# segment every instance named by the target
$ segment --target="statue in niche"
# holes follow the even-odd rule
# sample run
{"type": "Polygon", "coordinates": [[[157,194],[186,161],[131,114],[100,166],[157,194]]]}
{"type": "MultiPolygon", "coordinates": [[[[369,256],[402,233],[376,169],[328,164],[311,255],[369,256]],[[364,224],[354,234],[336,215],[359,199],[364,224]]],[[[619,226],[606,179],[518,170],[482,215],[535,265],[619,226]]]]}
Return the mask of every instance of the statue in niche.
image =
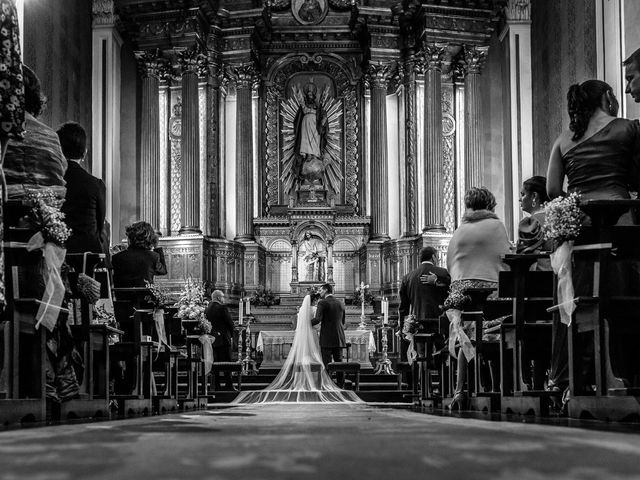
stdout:
{"type": "Polygon", "coordinates": [[[293,15],[297,21],[304,25],[311,25],[320,23],[326,15],[328,10],[327,0],[293,0],[291,6],[293,15]]]}
{"type": "Polygon", "coordinates": [[[323,282],[325,279],[326,247],[320,238],[312,235],[308,230],[305,234],[303,239],[300,243],[300,253],[305,263],[305,281],[318,281],[323,282]]]}
{"type": "Polygon", "coordinates": [[[340,190],[340,185],[343,178],[341,160],[342,127],[340,122],[342,115],[342,101],[331,96],[332,86],[331,81],[325,77],[304,76],[309,79],[304,83],[298,82],[292,85],[290,97],[283,102],[282,114],[283,126],[283,165],[281,179],[288,194],[304,189],[309,190],[313,196],[314,190],[328,190],[335,196],[340,190]]]}

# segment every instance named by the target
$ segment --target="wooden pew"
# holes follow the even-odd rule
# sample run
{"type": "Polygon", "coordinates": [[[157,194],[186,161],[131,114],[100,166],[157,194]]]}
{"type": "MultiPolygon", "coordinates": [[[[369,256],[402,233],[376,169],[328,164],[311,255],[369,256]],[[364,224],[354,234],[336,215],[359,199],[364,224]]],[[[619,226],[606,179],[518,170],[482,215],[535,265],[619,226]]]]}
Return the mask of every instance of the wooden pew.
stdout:
{"type": "Polygon", "coordinates": [[[499,297],[512,299],[511,321],[503,323],[501,329],[500,357],[501,411],[508,414],[521,414],[548,415],[550,402],[549,397],[558,393],[545,391],[544,375],[550,366],[552,337],[551,316],[546,309],[553,305],[554,285],[554,276],[552,271],[530,271],[531,266],[539,259],[549,257],[543,254],[516,254],[505,256],[504,260],[511,270],[499,273],[499,297]]]}

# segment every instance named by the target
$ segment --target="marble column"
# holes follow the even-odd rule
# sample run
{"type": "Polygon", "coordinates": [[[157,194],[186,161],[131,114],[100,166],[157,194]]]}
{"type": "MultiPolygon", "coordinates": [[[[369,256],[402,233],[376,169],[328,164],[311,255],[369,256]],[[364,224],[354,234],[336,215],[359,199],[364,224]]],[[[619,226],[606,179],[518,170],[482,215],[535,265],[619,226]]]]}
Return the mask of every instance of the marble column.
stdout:
{"type": "Polygon", "coordinates": [[[386,95],[388,82],[393,72],[394,64],[378,62],[370,65],[367,73],[371,91],[371,116],[370,153],[371,217],[371,240],[385,240],[389,238],[388,185],[386,95]]]}
{"type": "Polygon", "coordinates": [[[206,58],[195,49],[191,49],[181,53],[180,62],[182,69],[182,112],[181,135],[182,159],[181,196],[181,226],[179,234],[200,234],[200,164],[199,113],[199,96],[198,89],[199,75],[202,71],[206,58]]]}
{"type": "Polygon", "coordinates": [[[403,188],[405,193],[404,198],[405,206],[404,210],[405,216],[403,224],[403,237],[410,237],[416,235],[418,231],[418,207],[417,182],[418,134],[417,127],[418,117],[416,105],[417,98],[416,87],[416,76],[420,69],[421,64],[412,53],[406,58],[403,68],[403,77],[405,109],[405,152],[406,156],[404,182],[403,188]]]}
{"type": "Polygon", "coordinates": [[[480,80],[481,69],[486,59],[488,47],[464,46],[464,61],[463,68],[465,76],[465,98],[464,119],[465,159],[464,163],[465,191],[472,187],[479,187],[483,185],[483,149],[479,122],[481,113],[480,80]]]}
{"type": "Polygon", "coordinates": [[[207,168],[206,175],[206,186],[208,205],[208,225],[206,230],[209,235],[217,238],[221,236],[220,181],[220,124],[219,112],[220,92],[220,67],[218,63],[210,59],[206,87],[206,109],[207,129],[206,136],[207,140],[206,149],[207,168]]]}
{"type": "Polygon", "coordinates": [[[237,181],[236,192],[236,241],[253,241],[255,237],[253,231],[253,206],[254,202],[253,179],[253,151],[252,88],[256,78],[256,70],[251,62],[230,67],[231,78],[235,81],[237,100],[236,129],[236,177],[237,181]]]}
{"type": "Polygon", "coordinates": [[[425,231],[444,231],[444,199],[443,178],[444,174],[443,163],[442,134],[442,65],[446,52],[446,46],[439,44],[425,45],[424,54],[425,80],[424,107],[425,111],[424,120],[424,136],[425,140],[424,155],[425,166],[424,170],[425,200],[424,206],[425,218],[425,231]]]}
{"type": "Polygon", "coordinates": [[[160,178],[162,174],[160,170],[160,130],[159,103],[159,90],[160,76],[164,66],[157,53],[147,52],[141,52],[136,55],[139,63],[139,69],[142,75],[141,124],[140,151],[140,195],[139,202],[141,219],[150,223],[156,230],[160,230],[160,178]]]}

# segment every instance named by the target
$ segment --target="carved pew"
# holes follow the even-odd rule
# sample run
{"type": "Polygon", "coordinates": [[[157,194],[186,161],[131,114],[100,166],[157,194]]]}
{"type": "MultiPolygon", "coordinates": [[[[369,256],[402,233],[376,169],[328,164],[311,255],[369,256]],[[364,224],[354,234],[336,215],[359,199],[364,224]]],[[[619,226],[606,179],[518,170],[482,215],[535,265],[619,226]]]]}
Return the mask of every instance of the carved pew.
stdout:
{"type": "Polygon", "coordinates": [[[499,273],[499,297],[512,299],[511,321],[502,323],[501,330],[500,356],[501,412],[511,414],[520,414],[549,415],[549,397],[558,393],[545,391],[544,375],[550,366],[552,337],[551,316],[546,310],[553,304],[554,286],[554,276],[552,271],[530,271],[530,267],[539,259],[549,256],[541,254],[514,254],[505,256],[504,260],[511,270],[499,273]]]}

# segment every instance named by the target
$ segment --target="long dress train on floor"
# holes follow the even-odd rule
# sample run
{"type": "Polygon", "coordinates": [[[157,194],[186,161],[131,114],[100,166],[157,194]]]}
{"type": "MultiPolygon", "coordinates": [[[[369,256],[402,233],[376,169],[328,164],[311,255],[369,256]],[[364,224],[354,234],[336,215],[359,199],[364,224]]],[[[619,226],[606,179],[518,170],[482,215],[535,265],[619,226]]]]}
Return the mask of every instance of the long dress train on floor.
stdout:
{"type": "Polygon", "coordinates": [[[331,379],[323,365],[317,335],[311,323],[313,317],[310,296],[306,295],[304,299],[298,315],[297,325],[291,349],[282,369],[272,383],[263,390],[241,392],[233,402],[234,404],[261,403],[297,403],[338,402],[359,403],[361,401],[354,392],[340,389],[331,379]]]}

